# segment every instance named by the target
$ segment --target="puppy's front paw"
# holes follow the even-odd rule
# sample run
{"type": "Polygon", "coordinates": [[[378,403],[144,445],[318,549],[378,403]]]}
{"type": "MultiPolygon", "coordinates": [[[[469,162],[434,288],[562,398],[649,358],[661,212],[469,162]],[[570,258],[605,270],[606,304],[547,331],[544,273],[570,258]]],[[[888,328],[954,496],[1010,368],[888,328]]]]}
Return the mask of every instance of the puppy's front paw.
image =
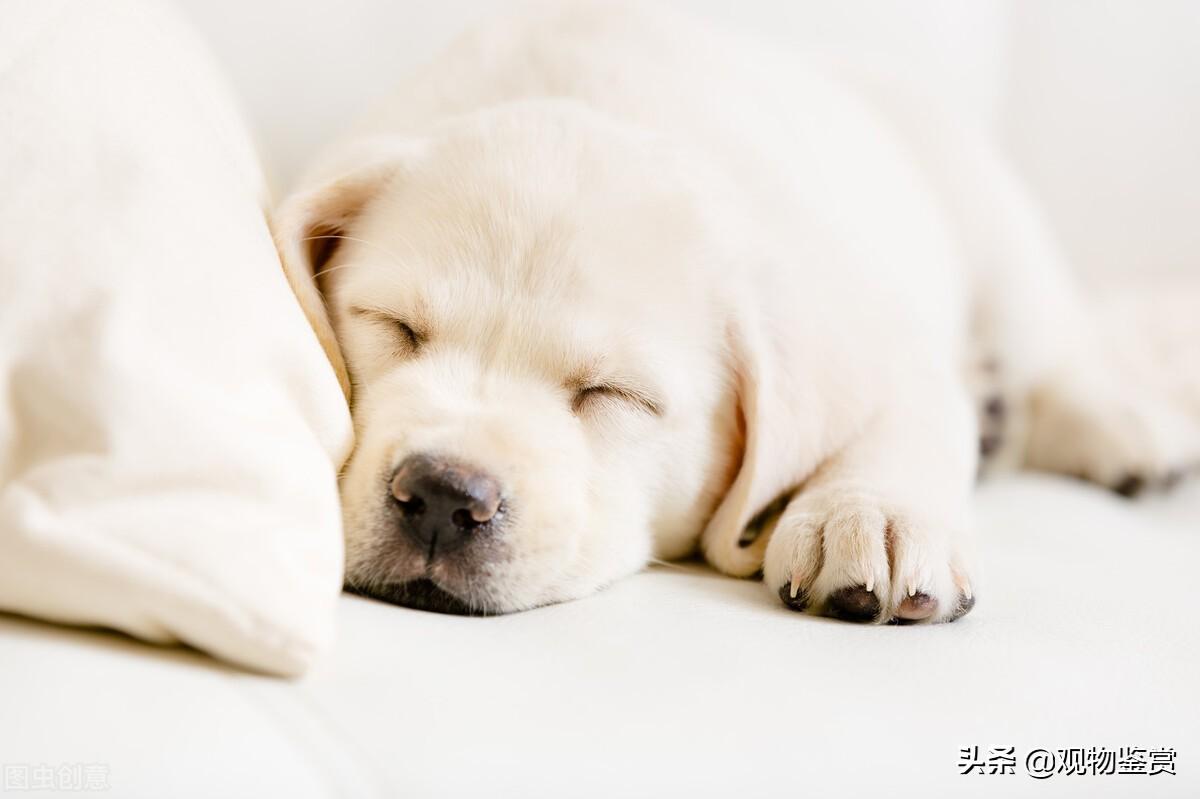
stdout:
{"type": "Polygon", "coordinates": [[[797,495],[778,520],[765,555],[764,580],[791,609],[857,622],[904,624],[953,621],[970,611],[975,601],[967,568],[955,546],[957,533],[951,526],[921,522],[913,515],[877,497],[855,489],[827,488],[797,495]]]}

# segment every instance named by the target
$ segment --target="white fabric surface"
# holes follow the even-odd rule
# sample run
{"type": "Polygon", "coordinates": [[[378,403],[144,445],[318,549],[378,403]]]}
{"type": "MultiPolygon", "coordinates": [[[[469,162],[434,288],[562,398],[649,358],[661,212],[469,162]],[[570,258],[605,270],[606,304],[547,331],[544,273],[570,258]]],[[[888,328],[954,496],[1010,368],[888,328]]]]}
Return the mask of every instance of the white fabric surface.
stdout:
{"type": "Polygon", "coordinates": [[[1200,484],[1169,498],[1134,505],[1069,481],[1030,477],[993,483],[981,492],[983,573],[976,610],[956,624],[931,627],[862,627],[785,611],[760,583],[722,577],[696,566],[654,568],[589,599],[502,618],[437,616],[347,596],[340,602],[340,644],[308,677],[293,683],[248,675],[182,652],[158,652],[104,635],[69,632],[0,617],[0,684],[6,685],[0,763],[107,763],[113,795],[125,797],[540,797],[979,796],[1186,797],[1200,792],[1200,682],[1196,678],[1200,633],[1194,620],[1192,574],[1200,553],[1200,484]],[[1022,755],[1035,748],[1143,746],[1177,748],[1177,775],[1030,778],[1024,774],[958,776],[959,747],[1015,746],[1022,755]]]}
{"type": "Polygon", "coordinates": [[[160,643],[182,641],[247,666],[287,674],[298,673],[331,640],[333,612],[341,583],[341,536],[333,465],[349,441],[349,419],[339,387],[286,284],[260,207],[265,196],[254,150],[203,50],[162,6],[123,0],[0,0],[0,361],[0,609],[71,623],[107,626],[160,643]]]}

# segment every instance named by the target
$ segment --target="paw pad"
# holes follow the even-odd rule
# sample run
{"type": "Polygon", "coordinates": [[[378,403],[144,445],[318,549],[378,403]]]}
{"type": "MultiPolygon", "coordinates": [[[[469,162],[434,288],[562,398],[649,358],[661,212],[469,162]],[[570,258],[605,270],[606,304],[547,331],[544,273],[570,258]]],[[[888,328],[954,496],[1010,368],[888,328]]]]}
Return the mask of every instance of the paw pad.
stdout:
{"type": "Polygon", "coordinates": [[[1146,480],[1139,475],[1133,474],[1129,474],[1119,481],[1113,488],[1116,493],[1127,498],[1133,498],[1140,494],[1146,487],[1146,480]]]}
{"type": "Polygon", "coordinates": [[[917,592],[903,599],[896,611],[896,624],[910,624],[930,618],[936,614],[938,606],[937,599],[923,592],[917,592]]]}
{"type": "Polygon", "coordinates": [[[865,586],[842,588],[829,596],[828,601],[827,615],[847,621],[864,622],[873,621],[880,614],[881,604],[877,596],[872,592],[867,590],[865,586]]]}

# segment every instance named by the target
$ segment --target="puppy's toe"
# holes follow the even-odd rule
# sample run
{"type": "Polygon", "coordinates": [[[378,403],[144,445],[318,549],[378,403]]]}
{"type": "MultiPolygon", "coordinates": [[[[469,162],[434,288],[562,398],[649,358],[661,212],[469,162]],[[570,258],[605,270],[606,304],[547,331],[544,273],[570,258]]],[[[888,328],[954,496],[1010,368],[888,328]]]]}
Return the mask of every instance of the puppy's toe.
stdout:
{"type": "Polygon", "coordinates": [[[1145,478],[1138,474],[1127,474],[1120,479],[1112,488],[1116,493],[1127,498],[1134,498],[1141,494],[1147,486],[1147,482],[1145,478]]]}
{"type": "Polygon", "coordinates": [[[955,609],[945,621],[950,622],[955,621],[969,613],[975,605],[975,599],[974,595],[968,596],[964,594],[960,595],[955,609]]]}
{"type": "Polygon", "coordinates": [[[881,613],[882,606],[878,598],[873,591],[868,591],[865,585],[842,588],[831,594],[826,601],[826,614],[832,617],[847,621],[858,622],[869,622],[877,620],[881,613]]]}
{"type": "Polygon", "coordinates": [[[936,615],[938,608],[938,600],[925,592],[918,592],[910,596],[904,598],[900,603],[895,612],[895,618],[898,624],[913,623],[929,619],[936,615]]]}
{"type": "Polygon", "coordinates": [[[797,587],[794,589],[792,583],[786,583],[778,589],[778,594],[784,605],[790,609],[800,612],[805,611],[808,606],[808,599],[807,592],[797,587]]]}

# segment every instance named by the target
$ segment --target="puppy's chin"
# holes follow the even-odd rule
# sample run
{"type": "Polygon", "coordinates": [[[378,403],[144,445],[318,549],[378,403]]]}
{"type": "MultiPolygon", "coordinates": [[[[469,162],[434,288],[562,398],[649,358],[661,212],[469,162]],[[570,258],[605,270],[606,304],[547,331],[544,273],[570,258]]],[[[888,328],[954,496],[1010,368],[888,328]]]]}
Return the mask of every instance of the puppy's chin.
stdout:
{"type": "Polygon", "coordinates": [[[437,585],[432,579],[418,578],[409,581],[381,586],[368,589],[349,584],[345,585],[348,592],[398,605],[415,609],[438,613],[469,616],[487,616],[502,615],[505,611],[492,608],[485,608],[472,605],[437,585]]]}

